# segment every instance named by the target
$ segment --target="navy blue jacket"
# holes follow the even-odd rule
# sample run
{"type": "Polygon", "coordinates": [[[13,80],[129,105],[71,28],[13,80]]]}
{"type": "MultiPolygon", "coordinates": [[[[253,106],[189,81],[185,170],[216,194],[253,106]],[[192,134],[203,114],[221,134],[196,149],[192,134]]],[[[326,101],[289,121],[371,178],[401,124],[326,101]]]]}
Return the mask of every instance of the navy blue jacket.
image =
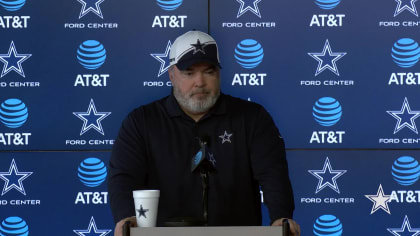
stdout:
{"type": "Polygon", "coordinates": [[[284,217],[291,218],[294,210],[294,202],[285,153],[284,143],[271,117],[261,105],[221,94],[214,107],[197,123],[182,111],[173,95],[140,107],[131,112],[124,121],[114,144],[109,164],[108,187],[111,208],[115,222],[127,217],[135,215],[132,190],[143,189],[160,189],[161,193],[159,205],[157,226],[161,226],[165,221],[172,217],[185,216],[201,218],[203,214],[202,199],[202,184],[199,173],[191,173],[191,160],[200,148],[198,137],[210,136],[209,146],[214,155],[217,172],[210,175],[209,204],[208,220],[210,225],[261,225],[261,200],[259,186],[261,186],[264,193],[264,200],[267,205],[272,220],[284,217]]]}

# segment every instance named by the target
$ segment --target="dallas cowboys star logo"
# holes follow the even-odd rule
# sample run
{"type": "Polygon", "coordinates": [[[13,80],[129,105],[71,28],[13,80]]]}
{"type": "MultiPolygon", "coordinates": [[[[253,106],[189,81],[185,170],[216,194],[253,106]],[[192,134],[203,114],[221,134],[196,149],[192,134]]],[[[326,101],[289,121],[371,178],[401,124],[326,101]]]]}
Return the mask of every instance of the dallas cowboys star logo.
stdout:
{"type": "Polygon", "coordinates": [[[417,9],[414,3],[418,0],[394,0],[397,2],[397,6],[394,14],[394,18],[396,16],[405,10],[409,11],[410,12],[416,16],[418,17],[417,9]]]}
{"type": "Polygon", "coordinates": [[[245,12],[250,11],[254,14],[260,18],[261,18],[261,15],[259,9],[257,5],[261,0],[235,0],[240,3],[240,7],[237,14],[237,18],[238,18],[245,13],[245,12]]]}
{"type": "Polygon", "coordinates": [[[225,144],[223,143],[227,142],[231,143],[231,140],[230,139],[233,134],[234,133],[228,134],[227,131],[224,131],[224,134],[219,136],[219,138],[223,139],[222,140],[222,144],[225,144]]]}
{"type": "Polygon", "coordinates": [[[159,77],[166,72],[170,66],[169,58],[169,54],[171,46],[171,41],[168,41],[168,43],[165,52],[163,53],[150,54],[150,55],[161,63],[161,65],[158,73],[158,77],[159,77]]]}
{"type": "Polygon", "coordinates": [[[338,193],[340,193],[338,185],[336,181],[341,176],[348,171],[346,170],[333,170],[330,163],[329,158],[327,157],[324,163],[323,169],[321,170],[308,170],[309,173],[316,177],[319,181],[316,189],[316,193],[320,192],[320,191],[326,187],[329,187],[338,193]]]}
{"type": "Polygon", "coordinates": [[[408,218],[406,214],[403,222],[401,228],[387,228],[387,230],[391,233],[396,236],[400,236],[407,235],[406,233],[413,233],[415,234],[410,234],[411,236],[415,236],[420,235],[420,228],[411,228],[411,226],[408,218]],[[399,233],[403,233],[404,234],[399,234],[399,233]],[[406,230],[407,228],[407,232],[406,230]]]}
{"type": "Polygon", "coordinates": [[[106,229],[102,230],[98,229],[93,216],[92,215],[88,228],[85,230],[73,230],[73,232],[80,236],[104,236],[110,233],[113,230],[106,229]]]}
{"type": "Polygon", "coordinates": [[[390,200],[390,195],[384,195],[384,192],[381,184],[380,184],[376,195],[365,195],[368,199],[374,203],[370,214],[372,214],[378,210],[381,209],[388,213],[389,214],[391,214],[388,204],[388,203],[390,200]]]}
{"type": "Polygon", "coordinates": [[[344,52],[335,52],[333,53],[330,45],[328,39],[327,39],[324,45],[323,51],[320,53],[308,53],[308,55],[318,61],[318,66],[315,75],[316,76],[322,72],[326,69],[328,69],[334,73],[338,76],[339,76],[338,68],[337,67],[336,62],[340,59],[345,55],[348,53],[344,52]]]}
{"type": "Polygon", "coordinates": [[[400,111],[387,111],[388,115],[389,114],[396,119],[398,120],[394,129],[394,134],[395,134],[405,127],[409,128],[411,130],[417,134],[418,134],[418,132],[415,121],[420,115],[420,111],[412,111],[408,102],[407,98],[405,97],[403,104],[400,111]]]}
{"type": "Polygon", "coordinates": [[[216,165],[216,161],[213,154],[212,153],[208,153],[209,159],[209,160],[215,168],[216,165]]]}
{"type": "Polygon", "coordinates": [[[139,212],[139,217],[140,219],[143,215],[145,219],[146,217],[147,219],[146,215],[146,212],[150,211],[148,210],[150,209],[143,209],[142,205],[140,205],[140,209],[137,209],[138,214],[139,212]]]}
{"type": "Polygon", "coordinates": [[[23,185],[22,182],[32,174],[34,173],[32,172],[22,172],[18,171],[18,169],[14,159],[13,158],[8,172],[0,172],[0,179],[4,180],[5,182],[3,189],[1,194],[2,196],[12,189],[15,189],[21,193],[26,196],[26,193],[23,185]]]}
{"type": "Polygon", "coordinates": [[[18,53],[15,46],[13,40],[9,48],[8,54],[0,54],[0,61],[4,63],[4,66],[2,71],[0,77],[1,78],[11,71],[13,70],[23,77],[25,77],[25,75],[22,67],[22,63],[32,56],[32,54],[18,54],[18,53]]]}
{"type": "Polygon", "coordinates": [[[82,131],[81,129],[80,135],[82,135],[86,132],[92,128],[94,129],[103,135],[104,135],[104,132],[101,123],[101,121],[111,114],[111,112],[97,112],[93,99],[91,99],[88,109],[86,112],[73,112],[74,115],[83,121],[82,131]]]}
{"type": "Polygon", "coordinates": [[[206,54],[204,48],[207,45],[203,44],[200,44],[202,43],[198,40],[200,39],[197,39],[197,43],[196,44],[192,44],[190,45],[194,47],[194,51],[193,54],[196,54],[198,52],[203,52],[201,53],[206,54]]]}
{"type": "Polygon", "coordinates": [[[87,13],[92,12],[98,16],[103,19],[103,15],[100,8],[99,4],[100,4],[105,1],[103,0],[76,0],[83,5],[79,16],[79,19],[86,15],[87,13]]]}

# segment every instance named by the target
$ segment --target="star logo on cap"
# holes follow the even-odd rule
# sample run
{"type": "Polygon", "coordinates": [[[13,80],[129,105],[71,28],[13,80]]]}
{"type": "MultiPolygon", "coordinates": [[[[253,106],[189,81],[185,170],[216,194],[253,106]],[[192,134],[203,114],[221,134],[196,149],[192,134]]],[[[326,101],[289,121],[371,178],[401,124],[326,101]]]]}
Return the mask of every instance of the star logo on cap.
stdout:
{"type": "Polygon", "coordinates": [[[146,215],[146,212],[150,211],[148,210],[150,209],[145,209],[141,206],[143,205],[140,205],[140,209],[137,209],[138,214],[139,212],[139,217],[140,219],[143,215],[145,219],[146,217],[147,219],[146,215]]]}
{"type": "Polygon", "coordinates": [[[318,66],[316,70],[315,76],[319,75],[322,72],[326,69],[328,69],[334,73],[338,76],[339,76],[338,68],[337,67],[336,62],[348,53],[344,52],[332,52],[328,39],[327,39],[324,45],[323,51],[320,53],[308,53],[308,55],[315,59],[317,62],[318,60],[318,66]]]}
{"type": "Polygon", "coordinates": [[[73,232],[80,236],[89,236],[93,235],[98,236],[104,236],[110,233],[113,230],[106,229],[102,230],[98,229],[93,216],[92,215],[88,228],[85,230],[73,230],[73,232]]]}
{"type": "Polygon", "coordinates": [[[5,182],[3,189],[1,194],[2,196],[12,189],[15,189],[24,195],[26,195],[26,193],[23,185],[22,182],[32,174],[34,173],[32,172],[20,172],[18,169],[14,159],[13,158],[8,172],[0,172],[0,179],[4,180],[5,182]]]}
{"type": "Polygon", "coordinates": [[[391,196],[389,195],[385,195],[381,184],[380,184],[376,195],[365,195],[368,199],[374,203],[370,214],[372,214],[376,212],[377,210],[381,209],[388,213],[389,214],[391,214],[388,204],[388,203],[390,200],[391,196]]]}
{"type": "Polygon", "coordinates": [[[418,13],[415,5],[414,3],[418,0],[396,0],[397,4],[398,2],[394,15],[394,17],[398,15],[405,10],[409,11],[410,12],[416,16],[418,17],[418,13]]]}
{"type": "Polygon", "coordinates": [[[420,235],[420,228],[411,228],[411,226],[408,218],[406,214],[401,227],[402,228],[387,228],[387,230],[391,233],[396,236],[409,235],[405,233],[410,233],[410,234],[411,236],[415,236],[420,235]],[[415,234],[411,234],[411,233],[413,233],[415,234]],[[400,234],[401,233],[403,234],[400,234]]]}
{"type": "Polygon", "coordinates": [[[409,128],[411,130],[417,134],[418,134],[418,132],[415,121],[420,115],[420,111],[412,111],[408,102],[407,98],[405,98],[402,106],[400,111],[387,111],[388,115],[389,114],[396,119],[397,119],[397,123],[394,130],[394,134],[395,134],[405,127],[409,128]]]}
{"type": "Polygon", "coordinates": [[[103,135],[104,135],[104,132],[101,123],[101,121],[111,114],[111,112],[97,112],[93,99],[91,99],[88,109],[86,112],[73,112],[74,115],[83,121],[82,131],[81,129],[80,135],[82,135],[89,130],[93,128],[94,129],[103,135]]]}
{"type": "Polygon", "coordinates": [[[201,53],[206,54],[204,48],[206,46],[205,44],[201,44],[200,40],[198,39],[197,38],[197,42],[196,44],[192,44],[190,45],[194,47],[194,51],[193,54],[195,54],[199,52],[203,52],[201,53]]]}
{"type": "Polygon", "coordinates": [[[316,192],[317,193],[319,192],[326,187],[329,187],[338,193],[340,193],[340,191],[337,183],[337,179],[345,173],[348,171],[346,170],[333,170],[330,163],[329,158],[327,157],[324,163],[323,169],[321,170],[308,170],[308,172],[314,176],[319,180],[316,192]]]}
{"type": "Polygon", "coordinates": [[[100,4],[105,1],[103,0],[76,0],[83,5],[79,16],[79,19],[86,15],[87,13],[92,12],[98,16],[103,19],[103,16],[99,4],[100,4]]]}
{"type": "Polygon", "coordinates": [[[167,72],[170,66],[169,60],[169,56],[171,47],[171,41],[169,40],[167,44],[167,45],[166,49],[164,53],[154,53],[150,54],[150,55],[161,63],[160,68],[158,73],[158,77],[159,77],[166,72],[167,72]]]}
{"type": "Polygon", "coordinates": [[[234,133],[228,134],[227,131],[224,131],[224,134],[219,136],[219,138],[223,139],[222,140],[222,144],[225,144],[223,143],[227,142],[231,143],[231,140],[230,139],[233,134],[234,133]]]}
{"type": "Polygon", "coordinates": [[[260,18],[261,18],[261,15],[259,9],[257,5],[261,0],[235,0],[241,4],[238,12],[237,17],[238,18],[245,13],[245,12],[250,11],[254,14],[260,18]]]}
{"type": "Polygon", "coordinates": [[[22,63],[32,56],[32,54],[18,54],[18,53],[15,46],[13,40],[9,48],[8,54],[0,54],[0,61],[4,63],[4,66],[0,76],[0,78],[4,76],[13,70],[23,77],[25,77],[25,75],[22,67],[22,63]]]}

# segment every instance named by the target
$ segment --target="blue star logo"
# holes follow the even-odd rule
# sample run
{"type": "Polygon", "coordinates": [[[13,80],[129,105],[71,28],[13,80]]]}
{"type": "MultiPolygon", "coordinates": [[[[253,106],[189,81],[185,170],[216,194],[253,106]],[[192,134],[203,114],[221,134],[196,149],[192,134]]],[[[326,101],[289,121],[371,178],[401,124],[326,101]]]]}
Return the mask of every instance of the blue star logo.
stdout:
{"type": "Polygon", "coordinates": [[[18,54],[18,53],[15,46],[13,40],[9,48],[8,54],[0,54],[0,61],[4,63],[4,66],[2,71],[0,77],[1,78],[11,71],[13,70],[23,77],[25,77],[25,75],[22,67],[22,63],[32,56],[32,54],[18,54]]]}
{"type": "Polygon", "coordinates": [[[158,73],[158,77],[159,77],[167,71],[170,65],[169,60],[169,54],[171,46],[171,41],[168,41],[167,47],[166,48],[165,53],[161,53],[151,54],[150,55],[161,63],[161,65],[158,73]]]}
{"type": "Polygon", "coordinates": [[[0,172],[0,179],[4,180],[5,182],[3,189],[1,194],[2,196],[12,189],[15,189],[21,193],[26,196],[26,193],[23,185],[22,182],[32,174],[34,173],[32,172],[22,172],[18,171],[18,169],[14,159],[13,158],[8,172],[0,172]]]}
{"type": "Polygon", "coordinates": [[[345,55],[348,53],[344,52],[337,52],[333,53],[330,45],[328,39],[327,39],[324,45],[323,51],[320,53],[308,53],[308,55],[315,59],[317,62],[318,60],[318,66],[315,75],[316,76],[322,72],[326,69],[328,69],[334,73],[338,76],[339,76],[338,68],[337,67],[336,62],[340,59],[345,55]]]}
{"type": "Polygon", "coordinates": [[[412,111],[408,102],[407,98],[405,98],[402,106],[400,111],[387,111],[388,115],[389,114],[396,119],[397,119],[397,123],[394,130],[394,134],[395,134],[405,127],[409,128],[411,130],[417,134],[418,134],[418,131],[415,123],[415,119],[417,119],[420,115],[420,111],[412,111]]]}
{"type": "Polygon", "coordinates": [[[80,236],[104,236],[110,233],[113,230],[106,229],[102,230],[98,229],[93,216],[92,215],[88,228],[85,230],[73,230],[73,232],[80,236]]]}
{"type": "Polygon", "coordinates": [[[396,236],[398,236],[409,235],[405,233],[410,233],[411,236],[415,236],[420,235],[420,228],[411,228],[411,226],[408,218],[406,214],[401,227],[402,228],[387,228],[387,230],[391,233],[396,236]],[[411,234],[411,233],[415,233],[413,234],[411,234]],[[402,233],[404,234],[399,234],[402,233]]]}
{"type": "Polygon", "coordinates": [[[333,170],[330,163],[329,158],[327,157],[324,163],[323,169],[321,170],[308,170],[309,173],[316,177],[319,181],[316,189],[316,193],[320,192],[320,191],[326,187],[329,187],[338,193],[340,193],[340,191],[337,183],[337,179],[345,173],[348,171],[346,170],[333,170]]]}
{"type": "Polygon", "coordinates": [[[111,114],[111,112],[97,112],[93,99],[91,99],[88,109],[86,112],[73,112],[74,115],[83,121],[82,131],[81,129],[80,135],[82,135],[86,132],[92,128],[94,129],[103,135],[104,135],[104,132],[101,123],[101,121],[111,114]]]}
{"type": "Polygon", "coordinates": [[[86,15],[87,13],[92,12],[98,16],[102,19],[103,19],[103,16],[99,4],[100,4],[105,1],[103,0],[76,0],[83,5],[79,16],[79,19],[86,15]]]}
{"type": "Polygon", "coordinates": [[[208,154],[209,158],[209,161],[212,163],[213,167],[216,167],[216,159],[215,159],[213,154],[209,152],[208,154]]]}
{"type": "Polygon", "coordinates": [[[416,16],[418,17],[417,9],[414,3],[418,0],[394,0],[397,2],[397,6],[394,14],[394,18],[396,16],[405,10],[409,11],[410,12],[416,16]]]}
{"type": "Polygon", "coordinates": [[[139,212],[139,217],[140,219],[143,215],[144,218],[148,218],[146,216],[146,212],[150,211],[148,210],[150,209],[145,209],[141,206],[143,205],[140,205],[140,209],[137,209],[138,214],[139,212]]]}
{"type": "Polygon", "coordinates": [[[238,18],[245,13],[245,12],[250,11],[260,18],[261,18],[261,15],[259,9],[257,5],[261,0],[235,0],[240,3],[240,7],[238,12],[237,17],[238,18]]]}

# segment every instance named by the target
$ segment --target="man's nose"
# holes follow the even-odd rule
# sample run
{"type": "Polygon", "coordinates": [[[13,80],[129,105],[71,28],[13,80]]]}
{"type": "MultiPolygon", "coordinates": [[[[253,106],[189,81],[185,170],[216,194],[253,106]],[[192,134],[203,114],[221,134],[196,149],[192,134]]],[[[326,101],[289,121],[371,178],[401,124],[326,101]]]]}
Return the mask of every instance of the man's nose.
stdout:
{"type": "Polygon", "coordinates": [[[195,86],[198,87],[204,87],[206,84],[205,79],[203,73],[197,73],[197,74],[195,78],[195,86]]]}

